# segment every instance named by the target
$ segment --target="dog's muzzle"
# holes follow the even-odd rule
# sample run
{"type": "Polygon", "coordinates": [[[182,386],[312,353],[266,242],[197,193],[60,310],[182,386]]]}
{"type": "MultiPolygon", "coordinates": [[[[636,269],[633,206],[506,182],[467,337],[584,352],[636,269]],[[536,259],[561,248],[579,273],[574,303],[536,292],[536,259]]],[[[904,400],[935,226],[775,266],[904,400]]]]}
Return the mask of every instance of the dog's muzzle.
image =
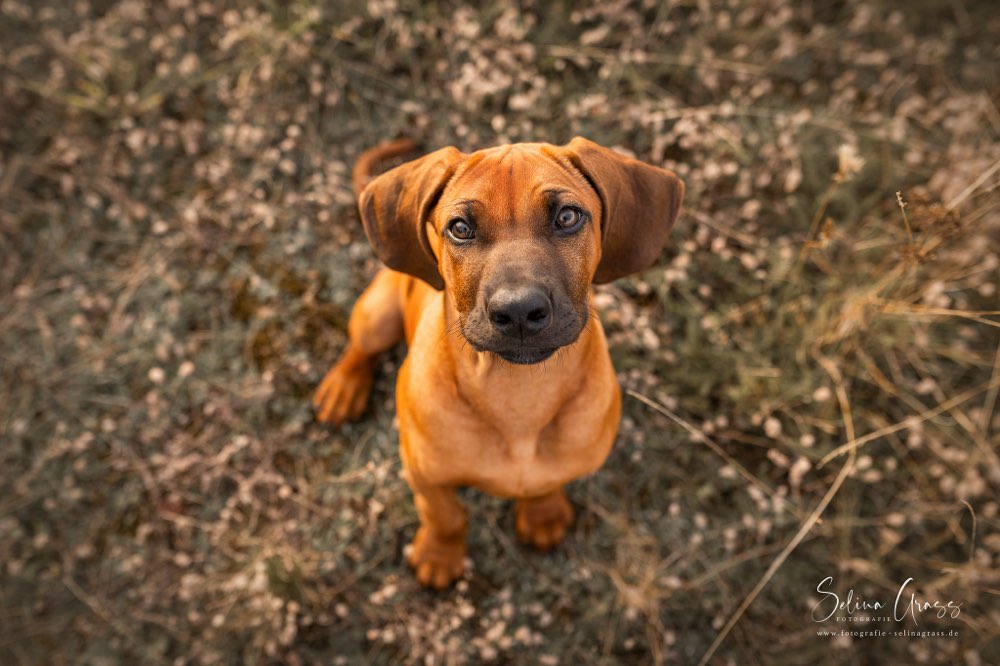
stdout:
{"type": "Polygon", "coordinates": [[[539,285],[530,283],[501,286],[494,290],[468,319],[463,327],[465,338],[479,351],[492,352],[508,363],[523,365],[539,363],[551,357],[558,349],[575,341],[586,324],[587,310],[584,306],[579,314],[568,298],[554,299],[550,291],[539,285]]]}

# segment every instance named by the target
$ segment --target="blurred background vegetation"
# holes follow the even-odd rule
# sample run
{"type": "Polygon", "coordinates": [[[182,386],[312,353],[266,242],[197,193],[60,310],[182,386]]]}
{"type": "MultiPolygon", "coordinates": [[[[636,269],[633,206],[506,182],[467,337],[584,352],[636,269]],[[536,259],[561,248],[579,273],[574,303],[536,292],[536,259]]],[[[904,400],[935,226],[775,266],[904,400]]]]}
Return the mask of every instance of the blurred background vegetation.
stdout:
{"type": "MultiPolygon", "coordinates": [[[[2,0],[0,18],[0,663],[699,663],[1000,663],[1000,413],[997,409],[1000,248],[1000,50],[1000,13],[992,1],[741,0],[429,3],[408,0],[211,2],[195,0],[37,2],[2,0]],[[344,344],[349,307],[378,267],[356,217],[348,173],[363,149],[398,135],[469,151],[507,141],[566,142],[577,133],[677,171],[687,182],[686,212],[655,268],[597,291],[613,356],[628,395],[618,444],[603,471],[569,488],[579,519],[563,547],[545,556],[515,544],[510,503],[469,492],[471,570],[455,589],[437,595],[418,588],[401,558],[417,522],[396,454],[392,386],[401,351],[386,360],[368,417],[335,433],[314,423],[307,397],[344,344]],[[951,638],[821,638],[816,631],[846,626],[809,617],[826,575],[837,592],[890,602],[905,579],[920,599],[960,602],[959,618],[920,616],[920,630],[959,630],[951,638]]],[[[915,629],[906,623],[878,622],[847,629],[915,629]]]]}

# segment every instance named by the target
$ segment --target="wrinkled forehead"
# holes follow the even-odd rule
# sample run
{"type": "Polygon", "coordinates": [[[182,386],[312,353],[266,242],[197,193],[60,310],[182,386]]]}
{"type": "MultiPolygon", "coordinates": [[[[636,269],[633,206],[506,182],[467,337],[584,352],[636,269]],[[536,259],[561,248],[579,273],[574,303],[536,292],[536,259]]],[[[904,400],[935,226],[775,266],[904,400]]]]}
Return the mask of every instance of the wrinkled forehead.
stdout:
{"type": "Polygon", "coordinates": [[[544,144],[512,144],[471,153],[456,172],[442,194],[441,203],[444,209],[471,205],[481,213],[483,209],[495,214],[510,214],[516,217],[532,209],[559,200],[583,206],[597,206],[597,197],[587,181],[575,167],[559,155],[555,147],[544,144]]]}

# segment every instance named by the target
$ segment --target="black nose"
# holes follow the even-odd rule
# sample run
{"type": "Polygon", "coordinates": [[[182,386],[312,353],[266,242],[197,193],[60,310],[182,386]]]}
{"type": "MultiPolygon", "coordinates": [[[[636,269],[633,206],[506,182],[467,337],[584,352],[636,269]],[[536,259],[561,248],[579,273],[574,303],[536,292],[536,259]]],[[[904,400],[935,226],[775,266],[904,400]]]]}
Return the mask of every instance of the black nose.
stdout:
{"type": "Polygon", "coordinates": [[[488,302],[488,311],[490,320],[495,328],[505,335],[523,339],[534,335],[545,329],[552,321],[552,304],[546,292],[536,286],[519,287],[501,287],[494,292],[488,302]]]}

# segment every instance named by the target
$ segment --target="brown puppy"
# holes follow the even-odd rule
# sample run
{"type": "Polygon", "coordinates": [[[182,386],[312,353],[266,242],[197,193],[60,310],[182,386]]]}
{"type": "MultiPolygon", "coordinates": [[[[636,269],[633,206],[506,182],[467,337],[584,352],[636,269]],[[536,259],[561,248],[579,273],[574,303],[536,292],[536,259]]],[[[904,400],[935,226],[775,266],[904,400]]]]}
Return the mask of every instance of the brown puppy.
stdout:
{"type": "MultiPolygon", "coordinates": [[[[679,213],[685,187],[674,173],[633,160],[579,137],[563,147],[544,144],[505,145],[465,155],[450,146],[379,175],[359,192],[360,213],[369,239],[385,265],[356,303],[349,324],[349,343],[341,359],[324,378],[313,399],[320,420],[336,425],[359,416],[368,402],[375,357],[405,338],[409,350],[398,376],[397,397],[402,461],[421,522],[408,557],[421,583],[442,588],[462,574],[467,514],[456,498],[455,488],[470,485],[488,493],[516,499],[517,536],[544,550],[561,541],[574,516],[562,486],[601,467],[615,439],[620,415],[620,392],[600,322],[591,307],[591,286],[644,269],[657,258],[679,213]]],[[[398,142],[365,154],[355,170],[355,188],[360,190],[374,161],[406,150],[410,144],[398,142]]]]}

